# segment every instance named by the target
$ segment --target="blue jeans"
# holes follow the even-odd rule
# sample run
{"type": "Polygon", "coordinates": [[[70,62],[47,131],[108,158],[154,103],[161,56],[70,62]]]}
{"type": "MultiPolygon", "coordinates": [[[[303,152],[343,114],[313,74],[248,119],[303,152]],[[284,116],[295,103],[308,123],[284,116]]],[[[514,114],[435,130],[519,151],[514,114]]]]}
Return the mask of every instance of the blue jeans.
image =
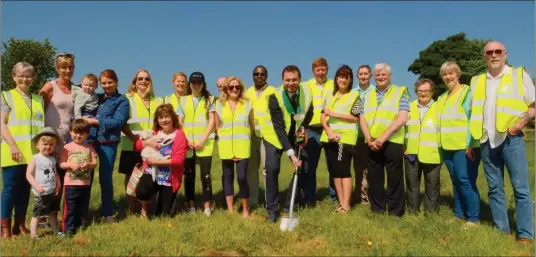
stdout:
{"type": "Polygon", "coordinates": [[[476,182],[478,174],[478,169],[481,158],[480,150],[475,148],[476,158],[474,161],[469,160],[464,149],[462,150],[442,150],[445,164],[449,171],[452,180],[454,197],[454,213],[457,218],[466,219],[471,222],[478,222],[480,219],[480,197],[476,182]]]}
{"type": "Polygon", "coordinates": [[[116,160],[118,142],[114,143],[102,144],[97,144],[96,150],[99,158],[99,181],[101,188],[101,200],[102,206],[101,211],[101,215],[105,217],[113,215],[113,182],[112,178],[115,160],[116,160]]]}
{"type": "Polygon", "coordinates": [[[523,238],[534,239],[534,218],[532,200],[529,183],[528,166],[524,141],[522,132],[516,136],[508,136],[502,144],[497,147],[492,149],[488,141],[481,144],[483,164],[486,178],[489,186],[489,200],[494,223],[502,231],[506,233],[510,233],[509,219],[507,213],[506,199],[504,189],[504,166],[506,165],[514,191],[514,195],[516,206],[516,218],[518,234],[519,238],[523,238]]]}
{"type": "MultiPolygon", "coordinates": [[[[1,198],[1,218],[11,218],[13,209],[15,209],[15,217],[26,216],[29,200],[31,187],[26,178],[26,171],[27,165],[23,163],[22,165],[18,165],[6,167],[2,167],[3,173],[2,171],[3,188],[1,198]]],[[[6,155],[10,153],[2,153],[6,155]]]]}

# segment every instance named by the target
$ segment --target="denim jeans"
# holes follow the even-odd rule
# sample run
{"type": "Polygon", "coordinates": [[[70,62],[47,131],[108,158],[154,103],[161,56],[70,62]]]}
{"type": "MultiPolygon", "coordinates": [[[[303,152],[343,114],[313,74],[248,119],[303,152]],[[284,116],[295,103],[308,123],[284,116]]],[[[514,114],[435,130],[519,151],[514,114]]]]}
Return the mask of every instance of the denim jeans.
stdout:
{"type": "Polygon", "coordinates": [[[519,238],[523,238],[534,239],[534,218],[532,200],[529,183],[528,166],[524,141],[522,132],[515,136],[508,136],[502,144],[497,147],[492,149],[488,141],[481,144],[483,165],[489,188],[489,200],[494,223],[502,231],[506,233],[510,233],[510,229],[504,188],[504,165],[507,168],[514,191],[514,197],[516,205],[516,215],[517,229],[519,238]]]}
{"type": "Polygon", "coordinates": [[[31,187],[26,178],[26,172],[27,164],[23,164],[5,167],[2,167],[2,172],[3,188],[1,198],[1,218],[12,218],[13,207],[15,210],[15,217],[26,216],[29,200],[31,187]]]}
{"type": "Polygon", "coordinates": [[[101,211],[101,215],[104,217],[109,216],[113,216],[113,182],[112,178],[115,160],[116,160],[118,143],[109,143],[107,144],[97,144],[96,150],[98,154],[99,160],[99,181],[101,188],[101,202],[102,206],[101,211]]]}
{"type": "Polygon", "coordinates": [[[454,213],[457,218],[466,219],[471,222],[478,222],[480,219],[480,197],[476,182],[478,174],[478,168],[481,160],[480,149],[475,149],[476,157],[474,161],[469,160],[464,149],[462,150],[443,150],[444,162],[449,171],[453,183],[454,203],[454,213]]]}

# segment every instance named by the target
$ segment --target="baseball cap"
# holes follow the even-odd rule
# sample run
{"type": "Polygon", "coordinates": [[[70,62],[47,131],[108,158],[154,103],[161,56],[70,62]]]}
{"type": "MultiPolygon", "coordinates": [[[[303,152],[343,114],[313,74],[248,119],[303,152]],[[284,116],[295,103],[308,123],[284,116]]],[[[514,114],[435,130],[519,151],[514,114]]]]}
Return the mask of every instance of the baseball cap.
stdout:
{"type": "Polygon", "coordinates": [[[39,138],[45,135],[52,136],[56,138],[56,140],[58,140],[60,139],[57,133],[50,127],[44,127],[41,131],[32,138],[33,143],[38,142],[39,138]]]}
{"type": "Polygon", "coordinates": [[[191,83],[201,83],[205,84],[205,78],[203,74],[203,73],[197,71],[190,74],[189,81],[191,83]]]}

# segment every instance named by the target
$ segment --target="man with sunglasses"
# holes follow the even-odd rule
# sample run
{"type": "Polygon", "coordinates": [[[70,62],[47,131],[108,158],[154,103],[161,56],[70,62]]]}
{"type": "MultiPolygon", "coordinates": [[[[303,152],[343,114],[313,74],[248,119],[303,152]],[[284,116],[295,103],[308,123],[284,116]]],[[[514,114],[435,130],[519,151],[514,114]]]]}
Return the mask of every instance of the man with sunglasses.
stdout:
{"type": "Polygon", "coordinates": [[[268,114],[266,109],[268,105],[268,96],[275,92],[275,87],[267,84],[268,73],[266,67],[259,65],[253,69],[253,77],[254,85],[247,90],[246,97],[251,100],[252,107],[254,111],[255,127],[255,133],[251,139],[251,145],[250,158],[248,162],[247,176],[249,189],[249,200],[248,200],[250,207],[254,207],[258,205],[259,201],[259,167],[263,175],[263,181],[265,181],[266,172],[265,165],[265,150],[262,138],[261,128],[260,124],[265,121],[266,117],[268,114]]]}
{"type": "Polygon", "coordinates": [[[510,229],[504,187],[504,165],[507,168],[514,191],[514,196],[516,204],[516,217],[518,240],[521,244],[529,244],[534,238],[534,218],[525,146],[522,130],[527,124],[534,122],[535,112],[535,88],[529,74],[525,72],[523,67],[511,67],[506,65],[507,52],[503,44],[492,40],[484,48],[484,59],[487,63],[488,68],[486,73],[479,74],[471,79],[472,105],[472,111],[470,123],[470,131],[475,140],[480,140],[482,158],[485,174],[489,187],[489,200],[494,222],[499,229],[506,233],[510,233],[510,229]]]}

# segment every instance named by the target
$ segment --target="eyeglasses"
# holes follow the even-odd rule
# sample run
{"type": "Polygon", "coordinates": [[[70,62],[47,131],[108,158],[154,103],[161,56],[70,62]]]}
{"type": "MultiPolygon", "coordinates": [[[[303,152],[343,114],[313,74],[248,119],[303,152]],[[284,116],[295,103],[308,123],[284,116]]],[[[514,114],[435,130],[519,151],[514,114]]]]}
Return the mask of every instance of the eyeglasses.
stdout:
{"type": "Polygon", "coordinates": [[[265,73],[261,72],[256,72],[252,74],[255,76],[265,76],[265,73]]]}
{"type": "Polygon", "coordinates": [[[75,59],[74,53],[70,52],[72,53],[66,53],[62,52],[64,53],[60,53],[55,57],[58,58],[66,58],[75,59]]]}
{"type": "Polygon", "coordinates": [[[489,50],[484,53],[488,56],[492,56],[494,54],[498,55],[502,55],[502,54],[505,50],[500,49],[497,49],[493,50],[489,50]]]}
{"type": "Polygon", "coordinates": [[[18,78],[16,79],[22,79],[20,80],[27,79],[28,79],[28,80],[33,78],[33,76],[29,76],[19,75],[14,75],[18,78]]]}
{"type": "Polygon", "coordinates": [[[149,81],[152,80],[148,77],[137,77],[137,81],[141,81],[146,80],[144,81],[149,81]]]}
{"type": "Polygon", "coordinates": [[[239,85],[235,86],[227,86],[228,91],[240,91],[240,89],[241,89],[239,85]]]}
{"type": "Polygon", "coordinates": [[[431,90],[418,90],[417,93],[422,94],[431,92],[431,90]]]}

